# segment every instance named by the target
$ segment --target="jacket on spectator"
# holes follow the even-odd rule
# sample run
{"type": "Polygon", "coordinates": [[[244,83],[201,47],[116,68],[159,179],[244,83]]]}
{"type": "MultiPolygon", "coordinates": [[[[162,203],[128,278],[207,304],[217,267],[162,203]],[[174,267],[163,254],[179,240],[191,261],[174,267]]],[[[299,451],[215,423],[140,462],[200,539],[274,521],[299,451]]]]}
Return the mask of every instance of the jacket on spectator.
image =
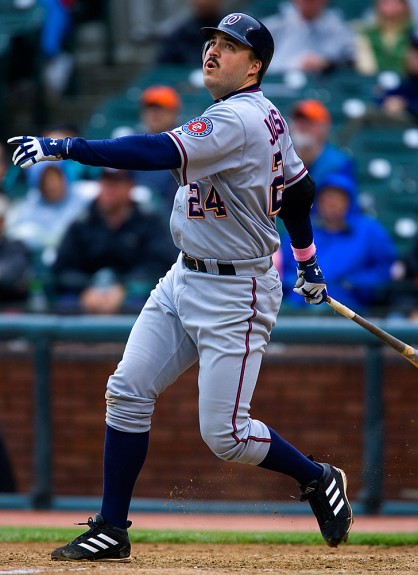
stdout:
{"type": "Polygon", "coordinates": [[[344,66],[353,62],[355,54],[354,33],[350,27],[339,14],[331,9],[325,9],[318,17],[311,21],[305,20],[293,5],[285,3],[280,12],[265,19],[264,23],[270,30],[275,41],[275,50],[273,58],[269,67],[268,74],[287,72],[286,71],[303,69],[303,58],[310,53],[317,54],[329,61],[329,68],[344,66]]]}
{"type": "Polygon", "coordinates": [[[117,280],[127,286],[129,296],[138,299],[143,303],[148,295],[150,289],[174,262],[177,253],[165,227],[156,216],[143,214],[138,204],[132,202],[132,210],[128,218],[117,228],[110,228],[100,213],[94,200],[85,212],[70,226],[59,247],[56,260],[53,267],[57,292],[77,295],[91,283],[92,276],[103,269],[111,270],[117,280]],[[146,293],[141,289],[145,285],[146,293]]]}
{"type": "MultiPolygon", "coordinates": [[[[329,295],[357,311],[366,311],[374,304],[391,281],[391,268],[397,256],[395,247],[387,231],[379,221],[360,212],[351,205],[355,200],[355,187],[350,179],[340,174],[331,175],[318,190],[318,195],[328,187],[335,187],[345,191],[350,199],[344,229],[337,231],[327,230],[321,221],[319,210],[313,221],[314,235],[318,255],[327,284],[329,295]]],[[[295,271],[296,265],[288,242],[283,241],[284,288],[285,300],[291,307],[300,307],[304,305],[303,299],[292,291],[295,281],[295,271]]]]}

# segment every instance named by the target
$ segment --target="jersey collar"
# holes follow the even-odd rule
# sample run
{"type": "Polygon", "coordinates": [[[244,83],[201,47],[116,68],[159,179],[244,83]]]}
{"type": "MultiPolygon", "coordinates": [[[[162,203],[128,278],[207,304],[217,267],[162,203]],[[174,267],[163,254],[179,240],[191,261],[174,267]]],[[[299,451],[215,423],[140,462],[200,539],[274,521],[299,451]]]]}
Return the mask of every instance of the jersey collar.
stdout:
{"type": "Polygon", "coordinates": [[[214,103],[218,103],[226,100],[235,95],[243,93],[251,93],[261,91],[260,84],[254,84],[236,91],[234,91],[221,98],[214,100],[214,103]]]}

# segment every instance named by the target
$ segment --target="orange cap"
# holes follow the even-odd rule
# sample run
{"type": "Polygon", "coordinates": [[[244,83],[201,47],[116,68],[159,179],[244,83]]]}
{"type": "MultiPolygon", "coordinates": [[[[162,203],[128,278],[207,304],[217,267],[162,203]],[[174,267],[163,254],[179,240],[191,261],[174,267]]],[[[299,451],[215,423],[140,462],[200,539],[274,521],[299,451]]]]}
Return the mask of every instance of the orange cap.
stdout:
{"type": "Polygon", "coordinates": [[[174,110],[178,110],[180,107],[180,98],[177,92],[172,87],[160,85],[162,86],[152,86],[146,89],[142,94],[140,99],[142,104],[146,106],[157,106],[174,110]]]}
{"type": "Polygon", "coordinates": [[[292,117],[300,117],[308,119],[313,121],[320,122],[329,123],[331,119],[330,115],[327,109],[320,101],[312,99],[308,100],[302,100],[295,104],[292,111],[292,117]]]}

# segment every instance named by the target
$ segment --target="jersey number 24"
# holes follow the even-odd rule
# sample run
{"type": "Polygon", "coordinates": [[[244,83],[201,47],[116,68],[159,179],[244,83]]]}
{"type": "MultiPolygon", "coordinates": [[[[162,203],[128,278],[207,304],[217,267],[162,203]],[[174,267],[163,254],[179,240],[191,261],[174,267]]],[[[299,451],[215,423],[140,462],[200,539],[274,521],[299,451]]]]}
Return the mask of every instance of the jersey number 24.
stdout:
{"type": "Polygon", "coordinates": [[[203,202],[203,207],[201,204],[200,189],[197,183],[194,182],[189,185],[188,212],[188,219],[205,219],[205,212],[212,211],[216,218],[222,218],[227,216],[227,213],[225,205],[215,188],[211,186],[203,202]]]}

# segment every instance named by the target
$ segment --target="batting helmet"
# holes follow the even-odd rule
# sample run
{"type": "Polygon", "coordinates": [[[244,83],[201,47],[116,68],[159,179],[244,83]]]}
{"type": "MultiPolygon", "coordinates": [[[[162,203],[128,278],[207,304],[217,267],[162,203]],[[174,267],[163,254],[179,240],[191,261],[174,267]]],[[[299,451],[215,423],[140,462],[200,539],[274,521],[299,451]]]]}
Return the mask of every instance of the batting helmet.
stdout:
{"type": "Polygon", "coordinates": [[[270,32],[259,20],[249,15],[242,13],[232,13],[223,18],[217,27],[205,27],[201,29],[203,36],[208,40],[213,36],[214,31],[221,31],[233,37],[243,44],[252,48],[257,56],[262,62],[262,66],[260,74],[260,79],[263,77],[271,61],[274,51],[274,41],[270,32]]]}

